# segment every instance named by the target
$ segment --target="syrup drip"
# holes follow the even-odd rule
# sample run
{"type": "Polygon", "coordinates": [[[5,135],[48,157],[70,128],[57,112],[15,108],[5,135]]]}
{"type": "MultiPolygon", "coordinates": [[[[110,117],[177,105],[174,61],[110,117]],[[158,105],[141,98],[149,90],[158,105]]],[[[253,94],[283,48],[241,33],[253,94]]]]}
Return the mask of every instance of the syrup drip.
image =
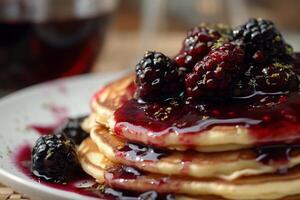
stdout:
{"type": "MultiPolygon", "coordinates": [[[[256,155],[256,161],[260,162],[266,165],[275,165],[279,166],[288,164],[291,158],[292,154],[300,154],[300,144],[280,144],[276,145],[258,146],[253,149],[256,155]]],[[[157,161],[163,157],[168,156],[169,152],[168,150],[164,150],[149,146],[145,146],[140,144],[127,143],[123,148],[119,150],[117,156],[123,157],[130,161],[148,161],[153,162],[157,161]]],[[[182,158],[182,162],[187,165],[192,162],[193,158],[193,151],[189,151],[191,152],[182,158]]],[[[123,172],[128,170],[134,172],[135,176],[131,178],[134,178],[139,175],[137,171],[133,168],[126,168],[126,170],[123,169],[123,172]]]]}
{"type": "MultiPolygon", "coordinates": [[[[105,175],[105,179],[109,182],[115,180],[120,180],[124,179],[125,180],[131,179],[135,179],[139,176],[148,174],[146,173],[148,172],[143,172],[139,170],[132,167],[125,166],[121,166],[119,167],[113,168],[106,172],[105,175]]],[[[138,199],[141,200],[139,199],[161,200],[175,200],[175,197],[171,194],[158,194],[158,193],[154,191],[150,191],[142,194],[141,193],[138,199]]],[[[157,181],[156,184],[160,184],[160,181],[157,181]]]]}
{"type": "Polygon", "coordinates": [[[138,193],[130,191],[118,190],[109,187],[105,187],[102,192],[99,196],[108,200],[175,200],[175,198],[174,196],[170,194],[164,195],[158,194],[158,193],[154,191],[150,191],[142,193],[138,193]]]}
{"type": "Polygon", "coordinates": [[[119,150],[117,156],[124,157],[128,160],[131,161],[156,161],[167,154],[167,151],[165,150],[157,149],[149,146],[145,146],[140,144],[126,143],[126,144],[123,148],[119,150]]]}
{"type": "Polygon", "coordinates": [[[293,145],[291,144],[279,144],[281,145],[263,146],[257,147],[255,150],[257,157],[256,155],[256,160],[264,164],[269,165],[281,165],[288,164],[289,160],[290,161],[292,154],[300,154],[300,145],[298,144],[293,145]]]}

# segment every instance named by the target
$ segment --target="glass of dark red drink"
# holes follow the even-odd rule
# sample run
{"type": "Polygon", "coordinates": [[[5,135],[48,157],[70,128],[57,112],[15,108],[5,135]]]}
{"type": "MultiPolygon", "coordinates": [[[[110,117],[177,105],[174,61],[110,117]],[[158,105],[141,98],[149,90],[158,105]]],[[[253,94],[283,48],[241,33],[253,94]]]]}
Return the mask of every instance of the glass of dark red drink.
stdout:
{"type": "Polygon", "coordinates": [[[102,47],[106,30],[112,14],[117,2],[114,0],[0,0],[0,96],[24,87],[47,80],[89,72],[102,47]]]}

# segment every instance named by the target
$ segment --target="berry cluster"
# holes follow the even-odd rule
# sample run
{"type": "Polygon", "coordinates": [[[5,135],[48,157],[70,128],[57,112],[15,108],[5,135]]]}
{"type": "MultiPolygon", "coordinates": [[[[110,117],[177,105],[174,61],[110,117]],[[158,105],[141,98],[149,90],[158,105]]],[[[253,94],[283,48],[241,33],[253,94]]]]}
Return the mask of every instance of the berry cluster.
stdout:
{"type": "Polygon", "coordinates": [[[189,31],[178,54],[173,60],[162,54],[157,52],[148,52],[136,67],[137,97],[147,102],[159,101],[177,97],[183,93],[188,101],[197,102],[210,100],[217,101],[233,97],[239,97],[251,95],[258,91],[268,93],[294,91],[299,89],[299,76],[296,72],[294,61],[292,56],[293,52],[291,46],[286,43],[282,35],[272,21],[261,19],[251,19],[242,25],[233,29],[223,26],[218,25],[212,26],[204,25],[196,26],[189,31]]]}
{"type": "Polygon", "coordinates": [[[188,32],[187,37],[184,39],[182,48],[179,53],[175,58],[175,60],[182,70],[187,71],[192,71],[193,68],[197,61],[201,60],[210,50],[213,45],[215,41],[221,38],[221,33],[219,31],[203,26],[197,26],[192,29],[188,32]]]}
{"type": "Polygon", "coordinates": [[[239,40],[245,47],[247,61],[257,63],[270,62],[274,61],[283,60],[287,61],[291,59],[292,49],[290,45],[286,44],[281,34],[272,21],[268,20],[252,18],[245,24],[238,27],[233,30],[233,35],[234,39],[239,40]]]}
{"type": "Polygon", "coordinates": [[[242,71],[244,67],[244,50],[237,46],[231,43],[226,43],[218,48],[210,50],[210,53],[197,63],[193,69],[193,72],[186,75],[185,78],[185,82],[187,97],[193,100],[210,99],[217,99],[221,96],[227,95],[229,90],[231,89],[232,84],[242,71]]]}
{"type": "Polygon", "coordinates": [[[258,73],[256,77],[257,85],[258,89],[265,92],[266,92],[290,91],[288,90],[294,91],[298,89],[298,84],[299,84],[297,75],[293,69],[292,65],[281,63],[273,63],[263,67],[262,66],[260,73],[258,73]]]}

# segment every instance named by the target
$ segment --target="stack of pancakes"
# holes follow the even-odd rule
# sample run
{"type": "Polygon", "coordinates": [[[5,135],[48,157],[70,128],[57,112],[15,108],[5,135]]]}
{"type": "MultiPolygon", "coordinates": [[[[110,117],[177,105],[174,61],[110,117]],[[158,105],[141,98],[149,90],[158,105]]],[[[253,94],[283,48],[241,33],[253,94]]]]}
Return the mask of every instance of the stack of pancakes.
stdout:
{"type": "Polygon", "coordinates": [[[93,112],[82,124],[83,128],[90,133],[90,137],[83,141],[78,150],[78,154],[83,169],[100,183],[117,189],[140,192],[153,191],[164,194],[174,194],[177,199],[257,199],[299,199],[300,189],[300,148],[288,149],[288,160],[281,162],[263,162],[268,155],[254,147],[255,140],[248,130],[246,126],[214,126],[201,132],[185,135],[179,134],[175,131],[171,131],[161,138],[150,132],[146,132],[142,127],[135,127],[134,133],[131,126],[126,123],[122,124],[121,131],[115,132],[116,122],[114,112],[127,100],[133,98],[133,92],[127,89],[133,86],[134,78],[130,75],[114,82],[101,89],[93,98],[91,104],[93,112]]]}

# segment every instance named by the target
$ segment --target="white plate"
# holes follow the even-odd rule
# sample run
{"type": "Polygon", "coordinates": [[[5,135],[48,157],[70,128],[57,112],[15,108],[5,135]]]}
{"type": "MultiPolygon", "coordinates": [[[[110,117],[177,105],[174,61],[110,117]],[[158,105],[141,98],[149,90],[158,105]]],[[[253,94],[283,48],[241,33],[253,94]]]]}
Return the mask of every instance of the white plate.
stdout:
{"type": "Polygon", "coordinates": [[[22,193],[24,193],[35,199],[47,200],[84,199],[95,199],[90,197],[84,196],[74,193],[56,189],[40,184],[22,173],[15,164],[14,160],[14,155],[21,145],[26,143],[33,144],[39,136],[36,132],[27,128],[30,124],[53,124],[57,120],[49,108],[54,107],[63,108],[68,111],[68,116],[77,116],[82,114],[86,114],[90,111],[89,104],[90,99],[93,93],[106,83],[124,74],[124,72],[120,73],[95,75],[87,75],[53,81],[31,87],[15,93],[4,98],[0,99],[0,155],[0,181],[22,193]]]}

